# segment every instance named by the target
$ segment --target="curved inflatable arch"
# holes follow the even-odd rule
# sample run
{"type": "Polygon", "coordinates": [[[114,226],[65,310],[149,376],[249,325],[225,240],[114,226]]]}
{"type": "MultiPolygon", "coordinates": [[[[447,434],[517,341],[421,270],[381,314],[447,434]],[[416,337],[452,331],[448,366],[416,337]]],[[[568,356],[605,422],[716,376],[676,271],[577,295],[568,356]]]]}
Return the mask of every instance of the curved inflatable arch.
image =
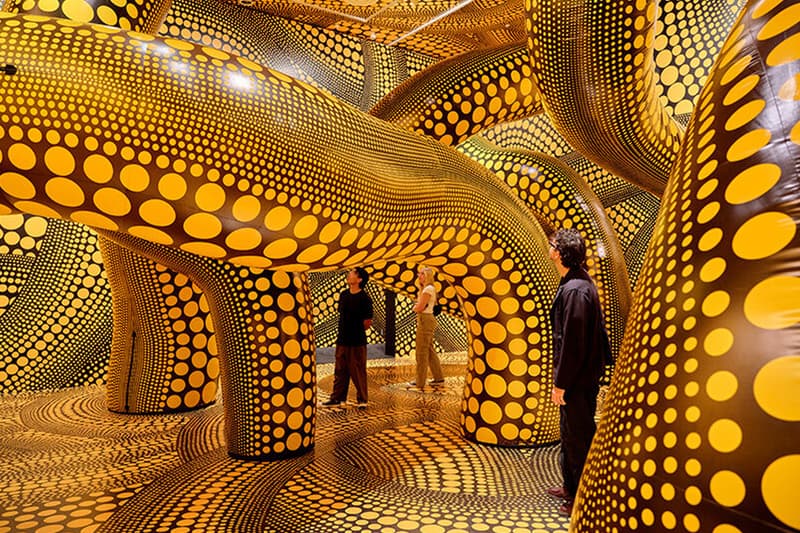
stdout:
{"type": "MultiPolygon", "coordinates": [[[[220,370],[216,338],[208,298],[189,275],[180,273],[100,235],[99,241],[103,262],[113,297],[113,331],[106,389],[107,407],[114,412],[130,414],[146,414],[189,411],[213,404],[218,394],[217,380],[220,370]]],[[[198,258],[198,271],[206,258],[198,258]]]]}
{"type": "Polygon", "coordinates": [[[655,0],[632,3],[622,0],[603,2],[588,2],[526,0],[529,36],[528,43],[536,82],[542,94],[546,110],[569,143],[589,159],[647,190],[658,195],[662,193],[682,138],[682,128],[669,117],[657,97],[652,56],[656,7],[655,0]]]}
{"type": "Polygon", "coordinates": [[[751,1],[730,34],[699,100],[662,201],[663,205],[646,258],[623,345],[600,424],[581,481],[571,526],[577,532],[595,532],[599,523],[609,530],[641,531],[659,529],[712,532],[786,531],[800,528],[800,457],[797,445],[800,440],[800,261],[800,188],[797,181],[800,164],[800,3],[796,0],[751,1]]]}
{"type": "Polygon", "coordinates": [[[489,172],[457,152],[363,114],[306,85],[224,52],[188,43],[55,19],[3,15],[0,37],[6,39],[6,61],[18,67],[17,74],[0,78],[8,102],[8,125],[0,131],[0,185],[7,211],[14,210],[74,220],[104,230],[117,231],[181,250],[252,267],[299,271],[345,267],[391,259],[430,263],[455,278],[469,327],[471,364],[461,413],[464,435],[480,442],[512,445],[551,442],[557,438],[556,410],[546,401],[552,372],[548,356],[547,308],[558,277],[548,258],[544,233],[517,198],[489,172]],[[33,40],[33,31],[47,37],[33,40]]]}
{"type": "Polygon", "coordinates": [[[608,220],[623,251],[630,287],[636,285],[646,249],[649,242],[659,206],[659,198],[592,162],[573,150],[553,126],[545,113],[530,118],[497,126],[476,136],[476,140],[486,141],[505,150],[518,150],[539,152],[547,157],[553,157],[575,170],[587,183],[604,207],[608,220]]]}
{"type": "Polygon", "coordinates": [[[446,145],[457,145],[478,132],[499,123],[517,120],[541,112],[542,105],[538,90],[533,82],[528,51],[524,45],[507,45],[495,49],[470,52],[435,64],[411,77],[384,97],[377,105],[370,110],[370,114],[408,130],[433,138],[446,145]]]}
{"type": "Polygon", "coordinates": [[[622,250],[600,201],[583,179],[570,167],[556,158],[521,150],[504,150],[484,140],[474,138],[459,146],[458,150],[478,161],[493,172],[520,196],[548,234],[562,227],[576,227],[584,235],[587,245],[587,266],[597,285],[614,356],[619,352],[632,297],[622,250]]]}

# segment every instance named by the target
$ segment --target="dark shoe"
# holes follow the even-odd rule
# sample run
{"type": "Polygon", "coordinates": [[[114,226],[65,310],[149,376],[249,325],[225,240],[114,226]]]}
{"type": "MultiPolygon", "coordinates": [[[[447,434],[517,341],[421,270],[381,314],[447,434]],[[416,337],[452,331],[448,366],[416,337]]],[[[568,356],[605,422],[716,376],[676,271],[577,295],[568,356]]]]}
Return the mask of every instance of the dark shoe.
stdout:
{"type": "Polygon", "coordinates": [[[368,405],[368,402],[366,401],[360,401],[357,403],[357,407],[360,409],[366,409],[368,405]]]}
{"type": "Polygon", "coordinates": [[[446,380],[442,379],[437,380],[435,379],[431,379],[429,382],[430,384],[435,385],[444,384],[446,380]]]}
{"type": "Polygon", "coordinates": [[[333,399],[331,399],[327,401],[322,403],[323,406],[336,406],[341,404],[343,402],[333,399]]]}
{"type": "Polygon", "coordinates": [[[564,504],[559,507],[558,512],[562,516],[570,517],[572,513],[573,509],[573,500],[566,500],[564,504]]]}
{"type": "Polygon", "coordinates": [[[566,490],[562,487],[553,487],[546,490],[547,494],[548,494],[557,498],[564,499],[569,499],[569,496],[566,490]]]}

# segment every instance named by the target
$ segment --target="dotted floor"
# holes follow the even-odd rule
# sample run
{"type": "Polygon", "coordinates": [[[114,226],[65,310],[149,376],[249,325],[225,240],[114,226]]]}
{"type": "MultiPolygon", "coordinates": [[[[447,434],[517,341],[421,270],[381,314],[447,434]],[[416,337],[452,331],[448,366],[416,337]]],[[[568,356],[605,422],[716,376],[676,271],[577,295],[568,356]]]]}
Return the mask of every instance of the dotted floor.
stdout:
{"type": "MultiPolygon", "coordinates": [[[[4,397],[0,402],[0,532],[275,532],[280,533],[389,532],[489,532],[500,533],[567,532],[569,521],[557,513],[559,503],[544,492],[559,482],[557,446],[517,449],[479,445],[460,438],[458,419],[465,361],[458,354],[445,359],[446,385],[420,393],[406,389],[405,383],[413,377],[413,366],[398,360],[369,361],[370,403],[366,410],[357,408],[353,400],[336,407],[319,407],[315,450],[302,456],[268,463],[231,459],[225,451],[222,408],[218,405],[198,412],[161,416],[125,416],[108,412],[101,386],[4,397]]],[[[332,364],[319,365],[319,402],[327,400],[332,384],[332,364]]]]}

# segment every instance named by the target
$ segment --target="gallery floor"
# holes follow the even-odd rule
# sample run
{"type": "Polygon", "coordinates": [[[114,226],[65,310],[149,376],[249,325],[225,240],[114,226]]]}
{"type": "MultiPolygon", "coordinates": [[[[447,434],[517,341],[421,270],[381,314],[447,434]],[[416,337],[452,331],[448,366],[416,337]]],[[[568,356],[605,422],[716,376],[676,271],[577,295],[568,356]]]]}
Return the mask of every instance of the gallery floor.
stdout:
{"type": "MultiPolygon", "coordinates": [[[[95,387],[3,397],[0,401],[0,532],[275,532],[279,533],[394,532],[478,532],[511,533],[567,532],[569,521],[557,513],[559,503],[545,493],[545,489],[558,483],[557,446],[525,449],[511,449],[473,444],[459,437],[458,415],[465,362],[461,354],[444,359],[447,377],[444,389],[422,393],[406,390],[404,383],[411,379],[413,366],[390,359],[369,361],[370,403],[366,410],[351,404],[318,410],[315,450],[302,456],[276,462],[256,462],[231,459],[224,450],[222,409],[218,405],[199,412],[162,416],[123,416],[107,412],[103,388],[95,387]]],[[[326,400],[332,384],[332,364],[319,364],[319,402],[326,400]]]]}

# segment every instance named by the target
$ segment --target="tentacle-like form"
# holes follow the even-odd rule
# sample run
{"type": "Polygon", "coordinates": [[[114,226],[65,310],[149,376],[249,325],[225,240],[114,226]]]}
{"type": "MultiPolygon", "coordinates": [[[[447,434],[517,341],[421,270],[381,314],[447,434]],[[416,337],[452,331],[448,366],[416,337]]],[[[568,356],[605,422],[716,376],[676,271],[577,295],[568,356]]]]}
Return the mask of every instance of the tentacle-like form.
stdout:
{"type": "Polygon", "coordinates": [[[0,132],[0,186],[7,208],[65,218],[194,253],[254,267],[304,271],[393,260],[424,262],[437,266],[455,287],[470,331],[470,362],[462,408],[462,427],[466,436],[478,441],[511,445],[549,442],[557,438],[556,410],[547,400],[552,371],[549,359],[548,304],[558,282],[540,225],[527,217],[527,208],[488,171],[453,150],[365,115],[309,86],[219,50],[102,27],[51,20],[5,16],[0,35],[7,43],[5,60],[19,68],[17,74],[0,78],[3,93],[16,104],[7,110],[10,125],[0,132]],[[46,137],[30,133],[36,121],[52,125],[46,137]],[[48,38],[30,39],[30,32],[40,32],[48,38]]]}
{"type": "Polygon", "coordinates": [[[164,37],[179,38],[239,55],[272,69],[327,90],[339,98],[363,109],[369,109],[374,99],[381,97],[408,75],[409,66],[405,55],[387,47],[381,47],[370,41],[365,42],[343,35],[283,19],[220,0],[174,0],[160,33],[164,37]]]}
{"type": "Polygon", "coordinates": [[[631,293],[622,250],[599,200],[586,183],[573,169],[557,159],[539,154],[517,150],[503,150],[477,138],[461,145],[459,149],[491,170],[514,189],[525,202],[548,233],[563,227],[575,227],[580,229],[587,241],[587,265],[598,287],[614,354],[619,350],[631,301],[631,293]]]}
{"type": "Polygon", "coordinates": [[[81,23],[90,23],[101,24],[144,33],[154,34],[162,24],[172,0],[55,0],[7,0],[3,7],[7,12],[33,14],[62,18],[81,23]]]}
{"type": "Polygon", "coordinates": [[[673,170],[636,294],[623,346],[598,432],[585,468],[571,525],[576,531],[595,532],[599,523],[607,530],[680,529],[688,531],[784,531],[800,528],[800,487],[795,481],[800,472],[797,444],[800,440],[800,306],[800,183],[797,178],[800,167],[800,3],[796,0],[751,1],[722,49],[687,128],[686,139],[673,170]]]}
{"type": "Polygon", "coordinates": [[[404,128],[433,138],[444,144],[456,145],[483,129],[502,122],[516,120],[542,111],[538,90],[533,83],[527,48],[522,45],[510,45],[487,51],[470,52],[438,63],[414,76],[392,91],[369,112],[375,116],[404,128]]]}
{"type": "Polygon", "coordinates": [[[108,351],[111,339],[111,294],[102,267],[102,262],[95,233],[80,225],[59,220],[48,220],[34,216],[11,215],[0,222],[0,252],[5,251],[0,260],[3,267],[3,276],[13,283],[1,283],[0,302],[3,308],[0,319],[0,389],[4,393],[45,390],[103,382],[108,361],[108,351]]]}
{"type": "Polygon", "coordinates": [[[588,184],[604,206],[610,223],[624,253],[626,267],[631,288],[635,287],[659,207],[659,198],[593,163],[573,150],[552,125],[546,115],[541,114],[525,120],[501,125],[485,132],[481,137],[502,148],[513,150],[532,150],[557,158],[578,172],[588,184]]]}
{"type": "MultiPolygon", "coordinates": [[[[186,273],[202,289],[208,300],[214,327],[221,368],[219,372],[226,418],[226,442],[229,454],[235,457],[258,459],[284,458],[302,453],[313,447],[316,403],[315,347],[313,342],[311,302],[305,275],[250,269],[198,256],[115,232],[101,232],[107,237],[125,248],[152,259],[176,271],[186,273]]],[[[197,346],[209,345],[203,331],[196,331],[192,342],[197,346]]],[[[207,374],[217,373],[212,361],[207,374]]],[[[204,376],[196,375],[198,383],[204,376]]]]}
{"type": "Polygon", "coordinates": [[[586,0],[525,0],[528,17],[529,45],[535,81],[542,94],[545,108],[562,134],[573,147],[594,162],[649,191],[660,194],[663,190],[682,137],[681,128],[668,115],[658,99],[652,57],[656,8],[655,0],[628,2],[621,0],[594,2],[586,0]]]}
{"type": "Polygon", "coordinates": [[[208,301],[199,288],[187,277],[100,236],[100,244],[105,268],[112,289],[114,326],[107,386],[108,409],[116,412],[141,414],[182,411],[204,407],[214,402],[217,394],[217,380],[220,368],[208,301]]]}

